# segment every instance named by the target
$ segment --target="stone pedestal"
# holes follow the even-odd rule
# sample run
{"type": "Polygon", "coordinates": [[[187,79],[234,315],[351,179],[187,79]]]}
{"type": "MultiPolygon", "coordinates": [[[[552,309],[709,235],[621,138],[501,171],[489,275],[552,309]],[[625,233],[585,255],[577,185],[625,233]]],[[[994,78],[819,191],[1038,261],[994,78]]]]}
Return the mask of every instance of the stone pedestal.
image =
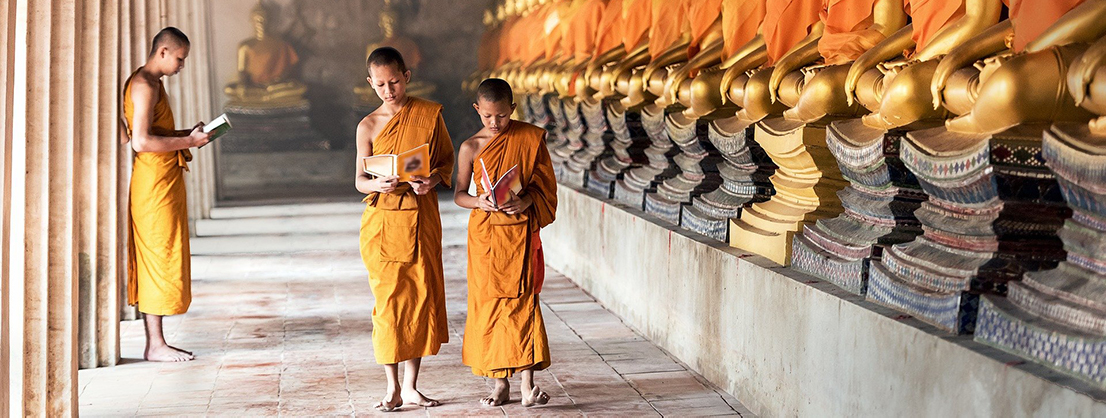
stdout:
{"type": "Polygon", "coordinates": [[[587,167],[582,167],[572,161],[573,156],[583,150],[586,146],[585,137],[588,132],[588,126],[585,122],[581,104],[571,100],[561,100],[567,129],[563,132],[568,142],[563,146],[559,147],[553,152],[559,155],[553,161],[561,161],[561,174],[558,178],[560,183],[577,188],[585,187],[587,167]]]}
{"type": "Polygon", "coordinates": [[[623,111],[616,103],[605,103],[608,125],[613,135],[609,145],[611,154],[597,162],[593,170],[589,171],[587,186],[588,190],[610,198],[614,198],[614,186],[617,181],[622,178],[626,170],[640,167],[648,161],[644,151],[648,145],[649,139],[642,126],[640,113],[623,111]]]}
{"type": "Polygon", "coordinates": [[[793,236],[818,219],[834,217],[842,212],[841,202],[835,194],[847,185],[840,172],[836,162],[826,146],[826,129],[776,118],[763,121],[755,125],[755,139],[778,167],[771,179],[775,192],[770,200],[754,204],[742,211],[740,218],[731,221],[729,241],[731,246],[764,256],[781,265],[790,265],[793,236]]]}
{"type": "Polygon", "coordinates": [[[692,199],[701,195],[708,190],[712,190],[721,184],[717,166],[722,159],[715,148],[707,139],[707,124],[685,119],[679,114],[669,114],[666,118],[666,128],[670,140],[679,147],[680,153],[674,156],[673,160],[679,169],[678,174],[658,184],[655,191],[645,192],[645,211],[678,226],[683,206],[691,203],[692,199]]]}
{"type": "MultiPolygon", "coordinates": [[[[559,97],[552,95],[546,98],[547,107],[551,114],[554,128],[551,132],[555,133],[555,140],[549,145],[550,154],[556,176],[561,183],[568,184],[564,178],[564,164],[572,154],[583,146],[578,136],[570,132],[574,127],[569,121],[569,117],[563,102],[559,97]],[[575,135],[576,141],[571,140],[575,135]]],[[[583,128],[582,121],[578,114],[578,107],[574,106],[573,109],[576,114],[572,119],[579,122],[579,130],[583,128]]]]}
{"type": "Polygon", "coordinates": [[[221,152],[237,152],[237,153],[327,149],[331,148],[330,142],[319,135],[311,128],[309,115],[310,105],[307,100],[287,105],[267,107],[259,107],[229,104],[223,109],[234,127],[226,135],[218,139],[221,152]]]}
{"type": "Polygon", "coordinates": [[[899,157],[900,142],[905,135],[904,130],[886,131],[866,127],[858,118],[830,123],[827,129],[826,142],[850,186],[838,193],[845,211],[836,218],[820,220],[804,229],[803,233],[793,241],[792,267],[833,283],[855,294],[863,295],[866,291],[870,261],[880,259],[885,247],[910,241],[922,232],[921,225],[914,214],[926,197],[916,179],[905,167],[899,157]]]}
{"type": "Polygon", "coordinates": [[[1007,281],[1019,279],[1025,272],[1054,267],[1064,254],[1055,232],[1071,212],[1063,205],[1058,185],[1040,157],[1043,126],[1019,126],[994,135],[967,135],[948,132],[943,127],[910,132],[902,143],[901,158],[908,169],[916,176],[929,198],[915,213],[925,232],[914,240],[887,248],[881,260],[872,262],[867,299],[906,312],[950,332],[970,332],[974,329],[980,294],[1005,294],[1007,281]]]}
{"type": "Polygon", "coordinates": [[[651,112],[644,109],[641,113],[641,125],[652,143],[643,151],[648,161],[647,165],[625,171],[622,179],[618,180],[615,185],[614,194],[615,200],[635,208],[644,209],[644,193],[654,187],[656,183],[675,176],[678,170],[671,160],[678,151],[669,138],[665,126],[665,116],[663,111],[651,112]]]}
{"type": "Polygon", "coordinates": [[[750,127],[732,132],[725,129],[726,123],[717,121],[709,124],[708,139],[718,151],[723,159],[717,166],[721,181],[719,187],[692,199],[692,204],[683,207],[680,216],[680,225],[684,228],[723,242],[728,239],[730,219],[739,217],[742,208],[749,203],[767,201],[774,192],[769,177],[776,168],[762,148],[753,141],[754,129],[750,127]]]}
{"type": "Polygon", "coordinates": [[[1061,124],[1044,133],[1043,156],[1056,176],[1066,201],[1074,212],[1058,232],[1068,256],[1056,269],[1027,273],[1021,282],[1009,283],[1007,297],[983,295],[975,336],[977,340],[1023,356],[1088,381],[1100,387],[1106,387],[1106,167],[1106,137],[1092,135],[1085,124],[1061,124]]]}
{"type": "MultiPolygon", "coordinates": [[[[611,154],[608,144],[613,136],[608,126],[602,102],[596,101],[594,102],[583,102],[579,103],[580,113],[584,122],[585,129],[581,137],[584,147],[572,155],[565,163],[566,171],[569,178],[582,180],[577,186],[585,189],[589,187],[589,174],[595,167],[598,160],[606,157],[611,154]]],[[[602,196],[609,197],[609,190],[599,190],[602,196]]]]}

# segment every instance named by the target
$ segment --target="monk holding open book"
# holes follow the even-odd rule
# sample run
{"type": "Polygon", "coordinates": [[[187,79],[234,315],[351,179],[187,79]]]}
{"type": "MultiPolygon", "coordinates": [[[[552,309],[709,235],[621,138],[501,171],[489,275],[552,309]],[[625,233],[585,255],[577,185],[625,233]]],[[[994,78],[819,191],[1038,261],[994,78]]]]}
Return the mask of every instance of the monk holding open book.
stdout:
{"type": "Polygon", "coordinates": [[[478,86],[475,107],[485,128],[461,144],[458,177],[462,181],[455,187],[454,200],[459,206],[471,209],[468,232],[468,311],[463,344],[463,361],[477,375],[495,379],[496,385],[491,394],[480,401],[487,406],[502,405],[511,399],[508,378],[517,372],[521,375],[521,399],[524,406],[547,404],[549,396],[533,383],[533,372],[549,367],[551,361],[548,342],[538,298],[544,276],[544,267],[539,230],[554,220],[556,209],[556,183],[543,129],[527,123],[509,119],[515,108],[510,84],[500,79],[486,79],[478,86]],[[469,180],[475,182],[475,190],[470,193],[469,180]]]}
{"type": "Polygon", "coordinates": [[[375,49],[367,59],[368,81],[383,103],[359,123],[356,136],[358,157],[356,188],[367,195],[360,230],[360,251],[368,272],[375,303],[373,311],[373,345],[376,361],[384,366],[388,382],[387,393],[375,408],[390,412],[404,404],[435,407],[439,402],[422,395],[416,387],[421,358],[438,353],[441,344],[448,342],[442,259],[442,231],[435,186],[442,183],[449,187],[453,165],[452,144],[441,115],[442,105],[404,94],[411,76],[399,52],[391,47],[375,49]],[[398,365],[402,361],[405,365],[403,384],[400,388],[398,365]],[[383,164],[373,156],[390,155],[383,164]]]}

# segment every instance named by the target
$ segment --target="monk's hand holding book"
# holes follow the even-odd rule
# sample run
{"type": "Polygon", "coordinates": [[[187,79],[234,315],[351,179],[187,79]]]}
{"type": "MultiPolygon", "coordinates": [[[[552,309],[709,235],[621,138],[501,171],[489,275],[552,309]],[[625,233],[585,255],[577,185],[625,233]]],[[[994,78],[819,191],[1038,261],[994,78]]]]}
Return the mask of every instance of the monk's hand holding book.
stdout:
{"type": "Polygon", "coordinates": [[[498,212],[499,210],[492,201],[490,192],[485,194],[479,195],[477,199],[477,208],[486,212],[498,212]]]}
{"type": "Polygon", "coordinates": [[[414,191],[418,195],[424,195],[428,193],[439,183],[433,177],[426,177],[418,175],[412,175],[409,183],[414,191]]]}
{"type": "Polygon", "coordinates": [[[525,196],[520,197],[512,191],[508,194],[508,198],[506,201],[499,205],[499,209],[504,212],[511,215],[517,214],[522,212],[528,208],[532,204],[532,200],[525,196]]]}
{"type": "Polygon", "coordinates": [[[387,176],[377,177],[370,180],[369,186],[370,190],[380,193],[390,193],[395,190],[398,185],[399,176],[387,176]]]}

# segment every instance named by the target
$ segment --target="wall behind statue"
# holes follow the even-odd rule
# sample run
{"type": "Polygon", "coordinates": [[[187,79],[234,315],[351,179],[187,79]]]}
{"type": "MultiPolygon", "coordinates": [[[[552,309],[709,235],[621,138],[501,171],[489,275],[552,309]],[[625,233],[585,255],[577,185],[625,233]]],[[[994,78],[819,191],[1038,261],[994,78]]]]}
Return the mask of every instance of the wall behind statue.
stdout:
{"type": "MultiPolygon", "coordinates": [[[[364,65],[366,47],[384,38],[379,24],[379,13],[385,5],[385,0],[264,0],[264,4],[269,11],[270,31],[281,36],[295,47],[301,59],[295,74],[310,87],[307,96],[312,106],[312,126],[329,140],[334,149],[353,149],[355,126],[363,115],[350,110],[357,101],[352,88],[367,83],[364,65]]],[[[472,98],[460,91],[460,82],[476,69],[476,49],[483,30],[482,13],[494,0],[391,0],[401,15],[396,31],[412,38],[422,50],[423,62],[413,78],[434,84],[438,90],[429,98],[443,104],[445,121],[456,145],[481,127],[471,107],[472,98]]],[[[254,36],[249,14],[258,2],[251,0],[210,0],[210,22],[215,81],[213,96],[217,98],[216,109],[222,109],[227,100],[221,88],[236,76],[238,44],[254,36]]]]}

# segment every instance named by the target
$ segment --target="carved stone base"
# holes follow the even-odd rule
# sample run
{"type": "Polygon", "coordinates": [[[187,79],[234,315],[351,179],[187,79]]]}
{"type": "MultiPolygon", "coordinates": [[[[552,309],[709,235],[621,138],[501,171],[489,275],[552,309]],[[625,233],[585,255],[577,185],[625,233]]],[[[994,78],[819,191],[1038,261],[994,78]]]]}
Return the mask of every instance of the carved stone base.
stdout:
{"type": "Polygon", "coordinates": [[[239,153],[259,153],[293,151],[320,151],[331,150],[334,145],[311,127],[309,114],[310,106],[305,100],[283,106],[272,106],[261,108],[228,105],[223,110],[233,122],[234,128],[220,139],[220,152],[239,153]]]}
{"type": "Polygon", "coordinates": [[[580,110],[580,104],[572,101],[563,101],[558,99],[562,109],[566,126],[563,134],[567,141],[564,145],[551,150],[551,159],[555,165],[561,165],[558,178],[560,183],[577,188],[583,188],[586,180],[586,167],[570,164],[573,155],[585,148],[584,136],[587,132],[587,128],[580,110]]]}
{"type": "Polygon", "coordinates": [[[1010,282],[1007,298],[989,295],[985,296],[979,315],[975,339],[1025,357],[1106,388],[1106,137],[1092,135],[1085,124],[1057,124],[1044,133],[1043,156],[1056,176],[1067,202],[1075,212],[1058,232],[1068,256],[1056,269],[1026,273],[1022,282],[1010,282]]]}
{"type": "Polygon", "coordinates": [[[776,193],[768,201],[756,203],[742,211],[740,218],[731,221],[729,241],[730,245],[768,258],[782,265],[790,265],[794,235],[816,220],[836,216],[842,212],[841,202],[835,194],[848,184],[842,177],[836,162],[826,147],[825,129],[776,119],[761,122],[755,125],[755,139],[779,168],[771,178],[776,193]]]}
{"type": "Polygon", "coordinates": [[[839,193],[845,212],[836,218],[820,220],[805,228],[801,236],[794,240],[792,265],[797,269],[831,282],[853,293],[863,295],[866,289],[870,259],[880,259],[886,246],[911,241],[922,232],[920,224],[914,214],[926,197],[916,179],[903,165],[899,155],[900,142],[905,133],[901,131],[887,132],[866,127],[858,118],[831,123],[827,129],[827,144],[837,161],[843,176],[850,181],[850,186],[839,193]]]}
{"type": "Polygon", "coordinates": [[[663,111],[652,113],[642,110],[641,117],[642,126],[651,141],[650,146],[643,152],[649,162],[645,165],[624,171],[622,180],[616,181],[614,193],[615,200],[635,208],[644,209],[644,192],[653,190],[656,183],[675,176],[679,169],[672,163],[672,159],[678,151],[669,138],[665,128],[665,117],[663,111]]]}
{"type": "Polygon", "coordinates": [[[614,102],[605,104],[608,125],[613,134],[609,145],[611,154],[597,162],[594,169],[588,175],[588,190],[603,196],[614,198],[615,183],[623,176],[623,172],[629,169],[640,167],[648,161],[644,153],[650,139],[642,127],[640,113],[622,111],[618,105],[614,102]]]}
{"type": "Polygon", "coordinates": [[[911,132],[902,143],[901,158],[931,198],[915,212],[926,233],[912,241],[887,247],[880,261],[873,261],[868,299],[911,314],[951,332],[972,332],[980,294],[1005,294],[1008,281],[1019,279],[1026,272],[1053,267],[1064,255],[1055,232],[1070,213],[1062,204],[1058,186],[1039,158],[1042,127],[1020,126],[991,136],[957,134],[946,131],[943,127],[911,132]]]}
{"type": "Polygon", "coordinates": [[[731,132],[725,131],[726,121],[716,121],[709,125],[708,138],[719,152],[723,159],[717,166],[722,183],[716,188],[692,199],[691,205],[684,206],[680,215],[680,225],[687,229],[720,241],[726,241],[729,235],[729,220],[740,216],[741,209],[748,203],[768,200],[773,192],[771,184],[768,180],[769,175],[776,168],[761,148],[752,139],[754,131],[752,127],[731,132]]]}

